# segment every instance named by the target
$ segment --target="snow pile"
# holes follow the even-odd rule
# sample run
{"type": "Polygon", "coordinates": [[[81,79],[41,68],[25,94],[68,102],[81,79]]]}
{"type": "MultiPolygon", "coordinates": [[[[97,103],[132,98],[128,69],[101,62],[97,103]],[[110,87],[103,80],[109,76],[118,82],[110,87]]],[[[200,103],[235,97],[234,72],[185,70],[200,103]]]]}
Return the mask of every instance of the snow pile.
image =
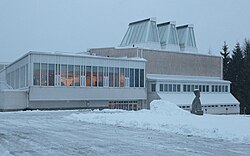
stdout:
{"type": "Polygon", "coordinates": [[[239,142],[250,142],[250,116],[230,115],[208,115],[200,116],[194,115],[187,111],[181,109],[176,105],[166,101],[160,100],[156,100],[151,103],[151,110],[130,111],[112,110],[94,111],[87,113],[74,113],[67,117],[69,119],[93,123],[108,124],[117,126],[132,127],[157,130],[176,133],[179,134],[191,136],[198,136],[212,138],[224,139],[239,142]]]}

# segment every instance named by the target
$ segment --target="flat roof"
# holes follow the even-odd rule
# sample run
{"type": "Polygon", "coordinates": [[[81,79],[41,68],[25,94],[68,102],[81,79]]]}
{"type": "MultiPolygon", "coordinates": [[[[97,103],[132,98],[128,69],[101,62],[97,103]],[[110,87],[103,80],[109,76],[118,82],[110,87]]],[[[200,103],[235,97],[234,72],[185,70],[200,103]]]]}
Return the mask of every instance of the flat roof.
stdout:
{"type": "Polygon", "coordinates": [[[199,83],[199,82],[206,83],[219,83],[230,84],[231,82],[226,80],[222,80],[218,77],[214,77],[198,76],[192,76],[176,75],[170,75],[154,74],[147,74],[146,76],[148,80],[153,81],[168,81],[177,82],[194,83],[192,82],[199,83]]]}
{"type": "Polygon", "coordinates": [[[129,57],[109,57],[94,55],[93,54],[91,55],[87,53],[78,53],[62,52],[43,52],[35,51],[31,51],[27,53],[21,57],[9,64],[8,66],[10,66],[14,64],[24,58],[29,55],[35,54],[42,55],[46,55],[63,56],[80,57],[97,58],[101,59],[118,60],[122,60],[133,61],[146,62],[147,60],[143,58],[137,57],[127,58],[129,57]]]}

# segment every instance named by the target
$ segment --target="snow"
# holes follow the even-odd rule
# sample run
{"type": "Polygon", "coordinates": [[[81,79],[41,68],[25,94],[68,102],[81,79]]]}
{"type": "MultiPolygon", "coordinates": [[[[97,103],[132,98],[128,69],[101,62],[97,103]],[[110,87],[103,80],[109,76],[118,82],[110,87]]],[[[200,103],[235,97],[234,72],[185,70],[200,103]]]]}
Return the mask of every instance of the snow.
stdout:
{"type": "Polygon", "coordinates": [[[176,105],[166,101],[160,100],[156,100],[151,103],[151,110],[130,111],[114,110],[104,110],[100,111],[96,110],[92,112],[86,113],[73,113],[66,118],[73,120],[83,121],[91,123],[103,124],[119,126],[128,127],[147,129],[158,130],[165,132],[169,132],[183,135],[194,136],[226,140],[229,141],[243,143],[249,143],[250,139],[250,116],[238,115],[206,115],[200,116],[194,115],[187,111],[181,109],[176,105]]]}
{"type": "MultiPolygon", "coordinates": [[[[104,111],[95,110],[47,111],[34,111],[0,112],[0,155],[9,156],[29,156],[34,155],[38,156],[57,155],[63,156],[94,155],[112,156],[121,155],[177,155],[175,156],[192,155],[196,156],[205,155],[237,155],[248,156],[250,151],[248,139],[249,135],[240,134],[234,137],[238,140],[240,135],[245,138],[245,143],[225,140],[219,135],[221,129],[229,131],[235,134],[236,130],[232,129],[233,126],[242,133],[249,134],[246,130],[248,127],[236,122],[244,122],[249,123],[249,116],[214,116],[210,115],[200,116],[196,116],[180,109],[173,104],[162,101],[153,101],[151,110],[132,111],[116,110],[102,110],[104,111]],[[201,132],[203,126],[202,122],[211,121],[214,126],[203,127],[208,130],[212,127],[218,127],[219,121],[228,121],[232,126],[224,128],[225,124],[215,132],[206,132],[207,134],[214,133],[218,133],[218,138],[208,138],[201,136],[205,133],[201,132]],[[195,134],[191,130],[195,130],[199,134],[195,134]]],[[[211,126],[211,123],[206,124],[211,126]]]]}

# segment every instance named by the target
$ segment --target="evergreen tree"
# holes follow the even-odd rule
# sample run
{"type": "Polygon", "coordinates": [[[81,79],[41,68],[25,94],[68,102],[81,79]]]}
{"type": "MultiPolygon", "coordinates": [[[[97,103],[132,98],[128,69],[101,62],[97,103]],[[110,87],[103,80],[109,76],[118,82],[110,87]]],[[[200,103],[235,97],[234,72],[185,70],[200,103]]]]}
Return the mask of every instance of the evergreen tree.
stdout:
{"type": "Polygon", "coordinates": [[[246,102],[244,96],[244,73],[243,68],[244,70],[243,53],[239,43],[237,43],[233,51],[232,58],[229,64],[229,68],[228,75],[229,80],[232,82],[231,89],[232,94],[238,99],[240,103],[241,111],[242,113],[244,110],[244,106],[245,108],[246,102]]]}
{"type": "Polygon", "coordinates": [[[246,39],[245,40],[243,49],[244,57],[244,71],[243,69],[244,75],[244,79],[243,83],[244,83],[243,87],[244,91],[243,96],[244,94],[245,103],[241,106],[243,106],[242,110],[243,108],[242,112],[249,114],[250,114],[250,41],[246,39]]]}
{"type": "Polygon", "coordinates": [[[224,41],[224,46],[223,44],[222,51],[219,53],[222,55],[223,59],[223,79],[228,80],[228,72],[229,68],[230,56],[229,57],[230,52],[228,50],[228,44],[227,46],[226,41],[224,41]]]}

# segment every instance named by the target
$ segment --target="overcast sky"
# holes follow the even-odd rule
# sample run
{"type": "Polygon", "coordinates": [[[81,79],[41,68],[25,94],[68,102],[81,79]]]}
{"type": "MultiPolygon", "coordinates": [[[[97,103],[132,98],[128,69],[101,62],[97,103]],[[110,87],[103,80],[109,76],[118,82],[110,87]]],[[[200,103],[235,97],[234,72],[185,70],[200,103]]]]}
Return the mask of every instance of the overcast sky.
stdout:
{"type": "Polygon", "coordinates": [[[177,25],[188,24],[194,24],[194,28],[198,49],[200,53],[208,53],[209,48],[213,54],[218,55],[225,40],[231,50],[237,41],[242,43],[245,38],[250,38],[250,0],[161,0],[68,0],[0,0],[0,62],[12,62],[29,51],[54,51],[77,52],[85,51],[89,48],[104,47],[111,47],[119,45],[128,27],[128,23],[134,21],[151,17],[156,17],[158,22],[175,21],[177,25]]]}

